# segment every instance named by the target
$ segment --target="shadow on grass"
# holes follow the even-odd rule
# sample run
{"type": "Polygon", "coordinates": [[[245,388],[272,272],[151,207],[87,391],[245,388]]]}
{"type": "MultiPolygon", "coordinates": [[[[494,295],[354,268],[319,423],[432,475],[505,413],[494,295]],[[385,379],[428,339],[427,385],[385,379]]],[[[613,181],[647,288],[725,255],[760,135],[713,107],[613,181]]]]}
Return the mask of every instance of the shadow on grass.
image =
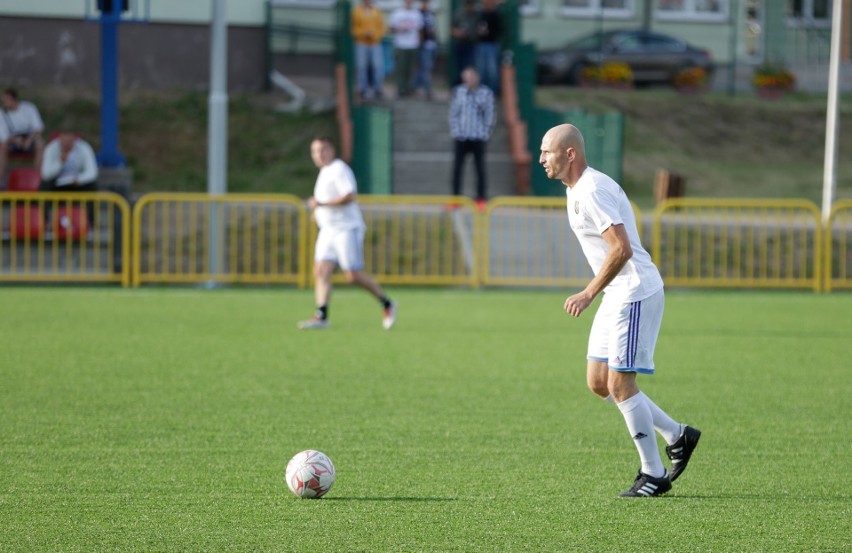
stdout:
{"type": "Polygon", "coordinates": [[[750,494],[746,493],[736,494],[686,494],[666,495],[658,498],[662,500],[686,499],[691,500],[718,500],[725,501],[729,500],[754,501],[771,501],[775,500],[799,502],[802,503],[820,503],[829,502],[848,503],[852,502],[852,496],[842,495],[802,496],[798,496],[786,494],[750,494]]]}
{"type": "Polygon", "coordinates": [[[322,499],[325,501],[365,501],[363,502],[376,501],[403,502],[454,502],[458,500],[454,498],[425,497],[328,497],[322,499]]]}

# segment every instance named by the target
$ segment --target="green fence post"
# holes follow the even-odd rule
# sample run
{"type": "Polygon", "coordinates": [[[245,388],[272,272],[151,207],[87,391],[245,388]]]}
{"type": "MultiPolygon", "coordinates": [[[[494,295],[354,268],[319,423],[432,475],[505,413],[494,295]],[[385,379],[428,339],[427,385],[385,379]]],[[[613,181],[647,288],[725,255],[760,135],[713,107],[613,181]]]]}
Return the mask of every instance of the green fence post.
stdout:
{"type": "Polygon", "coordinates": [[[360,106],[352,110],[353,118],[353,128],[357,130],[354,142],[352,165],[358,183],[359,193],[366,194],[381,194],[388,195],[393,193],[392,178],[393,151],[392,114],[391,109],[368,106],[360,106]]]}
{"type": "Polygon", "coordinates": [[[272,11],[271,0],[267,0],[265,4],[265,13],[266,17],[265,32],[266,46],[264,54],[264,67],[265,71],[264,76],[264,91],[269,92],[271,89],[271,83],[270,76],[272,68],[272,11]]]}

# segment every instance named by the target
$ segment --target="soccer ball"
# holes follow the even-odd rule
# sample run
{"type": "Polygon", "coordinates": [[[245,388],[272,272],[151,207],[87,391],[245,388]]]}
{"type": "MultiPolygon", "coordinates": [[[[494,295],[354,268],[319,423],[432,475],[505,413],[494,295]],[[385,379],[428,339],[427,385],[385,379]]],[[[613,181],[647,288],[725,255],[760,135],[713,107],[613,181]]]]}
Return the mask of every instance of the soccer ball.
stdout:
{"type": "Polygon", "coordinates": [[[285,472],[285,480],[290,490],[297,496],[301,498],[320,498],[330,490],[335,481],[335,469],[333,463],[324,453],[314,450],[306,450],[296,454],[288,463],[285,472]]]}

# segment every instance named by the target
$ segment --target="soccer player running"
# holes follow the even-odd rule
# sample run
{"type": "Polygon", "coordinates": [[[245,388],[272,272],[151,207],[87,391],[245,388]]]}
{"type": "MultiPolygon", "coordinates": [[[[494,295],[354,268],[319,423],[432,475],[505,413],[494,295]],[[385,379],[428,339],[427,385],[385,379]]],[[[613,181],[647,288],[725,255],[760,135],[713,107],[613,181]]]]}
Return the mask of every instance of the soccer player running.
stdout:
{"type": "Polygon", "coordinates": [[[564,123],[551,129],[543,136],[539,161],[549,178],[561,180],[566,186],[567,208],[569,222],[595,275],[584,290],[567,298],[564,303],[565,312],[578,318],[601,292],[605,293],[594,319],[590,333],[587,358],[587,384],[594,393],[618,406],[639,453],[641,468],[632,486],[619,496],[626,497],[648,497],[665,494],[685,469],[700,437],[701,431],[675,421],[638,389],[636,374],[654,374],[653,356],[664,309],[663,279],[648,253],[641,244],[631,204],[622,188],[610,177],[587,165],[584,140],[577,127],[564,123]],[[657,445],[655,428],[667,442],[666,452],[672,463],[671,474],[664,468],[657,445]]]}
{"type": "Polygon", "coordinates": [[[383,327],[388,330],[395,326],[398,304],[389,299],[376,281],[364,271],[363,247],[366,225],[356,201],[357,190],[355,177],[350,167],[342,160],[336,157],[333,141],[327,137],[317,137],[312,141],[310,149],[312,160],[320,170],[316,181],[313,196],[307,200],[319,229],[315,250],[314,266],[316,311],[312,318],[298,323],[298,328],[306,330],[324,329],[329,327],[329,305],[332,289],[331,277],[336,267],[340,266],[348,282],[356,284],[369,292],[379,300],[383,309],[383,327]]]}

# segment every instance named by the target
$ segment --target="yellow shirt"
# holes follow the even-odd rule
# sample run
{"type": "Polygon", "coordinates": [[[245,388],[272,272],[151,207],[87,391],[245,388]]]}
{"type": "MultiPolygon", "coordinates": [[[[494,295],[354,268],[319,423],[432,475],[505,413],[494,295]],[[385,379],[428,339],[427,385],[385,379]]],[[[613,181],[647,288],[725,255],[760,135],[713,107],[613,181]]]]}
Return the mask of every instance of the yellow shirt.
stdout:
{"type": "Polygon", "coordinates": [[[375,7],[366,8],[362,5],[358,5],[352,10],[351,25],[351,31],[356,43],[367,45],[374,45],[379,43],[386,31],[386,24],[384,16],[381,10],[375,7]]]}

